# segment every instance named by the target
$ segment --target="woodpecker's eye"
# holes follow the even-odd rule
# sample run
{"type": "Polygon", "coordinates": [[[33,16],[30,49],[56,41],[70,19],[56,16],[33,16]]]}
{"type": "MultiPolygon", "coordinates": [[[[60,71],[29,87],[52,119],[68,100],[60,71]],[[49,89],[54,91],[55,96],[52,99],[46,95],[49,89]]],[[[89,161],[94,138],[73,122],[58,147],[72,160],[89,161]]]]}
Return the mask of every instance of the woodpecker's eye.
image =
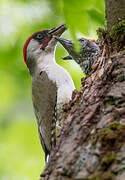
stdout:
{"type": "Polygon", "coordinates": [[[41,33],[37,34],[36,38],[41,39],[43,38],[41,37],[43,37],[41,33]]]}

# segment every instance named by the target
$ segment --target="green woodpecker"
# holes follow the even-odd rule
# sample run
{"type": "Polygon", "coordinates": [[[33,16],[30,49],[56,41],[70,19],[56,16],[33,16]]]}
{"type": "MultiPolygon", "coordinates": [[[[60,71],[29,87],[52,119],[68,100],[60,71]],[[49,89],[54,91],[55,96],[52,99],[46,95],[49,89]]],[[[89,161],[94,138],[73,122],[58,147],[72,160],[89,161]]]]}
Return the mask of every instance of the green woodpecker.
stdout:
{"type": "Polygon", "coordinates": [[[45,157],[46,161],[47,161],[51,151],[55,147],[56,141],[56,131],[55,133],[57,117],[59,117],[59,113],[62,113],[62,108],[63,104],[68,103],[71,99],[72,93],[75,88],[74,84],[70,76],[67,71],[56,63],[55,58],[55,51],[57,40],[53,36],[61,36],[66,29],[64,25],[59,25],[61,26],[48,30],[39,31],[30,36],[27,40],[24,45],[23,53],[24,57],[24,61],[29,71],[31,77],[32,85],[32,97],[33,105],[38,125],[38,130],[41,144],[45,153],[45,157]]]}

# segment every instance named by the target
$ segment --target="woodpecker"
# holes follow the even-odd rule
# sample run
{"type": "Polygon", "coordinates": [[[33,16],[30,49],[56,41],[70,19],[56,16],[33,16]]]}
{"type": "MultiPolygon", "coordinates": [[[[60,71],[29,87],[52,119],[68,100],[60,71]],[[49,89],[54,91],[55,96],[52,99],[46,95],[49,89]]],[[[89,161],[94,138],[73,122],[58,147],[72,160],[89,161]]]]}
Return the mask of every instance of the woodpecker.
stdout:
{"type": "Polygon", "coordinates": [[[80,66],[83,71],[83,73],[87,75],[88,76],[92,68],[92,63],[93,65],[94,60],[98,54],[100,49],[95,40],[87,40],[89,39],[82,38],[78,40],[80,44],[80,50],[78,53],[76,50],[75,51],[74,44],[71,40],[67,40],[59,37],[55,37],[56,41],[57,39],[67,51],[69,54],[70,55],[65,57],[62,59],[67,60],[72,59],[76,61],[80,66]]]}
{"type": "Polygon", "coordinates": [[[41,144],[45,153],[45,157],[46,163],[51,151],[52,151],[55,146],[56,142],[56,117],[58,117],[60,112],[62,112],[62,108],[63,104],[67,103],[71,100],[73,89],[74,91],[75,87],[72,79],[67,71],[56,63],[55,58],[55,51],[57,40],[53,36],[61,36],[66,29],[64,25],[57,26],[59,27],[48,30],[39,31],[31,35],[27,40],[24,45],[23,52],[24,57],[24,61],[29,71],[31,77],[32,87],[32,98],[34,110],[38,125],[38,130],[41,144]]]}

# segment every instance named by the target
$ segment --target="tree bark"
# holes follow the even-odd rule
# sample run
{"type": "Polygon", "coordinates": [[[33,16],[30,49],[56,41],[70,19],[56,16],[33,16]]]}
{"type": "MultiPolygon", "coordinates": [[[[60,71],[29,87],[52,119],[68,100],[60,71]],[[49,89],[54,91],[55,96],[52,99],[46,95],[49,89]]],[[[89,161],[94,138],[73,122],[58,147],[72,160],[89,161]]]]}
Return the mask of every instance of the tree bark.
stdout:
{"type": "MultiPolygon", "coordinates": [[[[72,101],[63,108],[67,113],[67,118],[58,138],[58,142],[56,147],[54,151],[51,155],[49,161],[46,165],[45,169],[41,176],[41,180],[111,180],[125,180],[125,51],[121,51],[122,48],[123,50],[124,42],[119,50],[119,51],[113,48],[114,44],[110,38],[110,43],[106,39],[102,39],[100,43],[100,49],[101,49],[99,57],[95,61],[92,68],[92,71],[89,76],[82,81],[83,83],[80,91],[75,91],[73,95],[72,101]]],[[[122,2],[124,6],[124,0],[110,0],[106,0],[107,21],[108,29],[111,29],[112,25],[116,24],[118,19],[125,15],[121,6],[122,2]],[[120,11],[117,15],[117,21],[114,17],[114,12],[113,7],[116,2],[120,11]],[[111,7],[110,1],[114,5],[111,7]],[[110,7],[111,11],[109,12],[110,7]]]]}
{"type": "Polygon", "coordinates": [[[106,10],[107,27],[108,31],[109,31],[111,30],[113,25],[114,25],[124,18],[125,14],[125,0],[105,0],[106,10]]]}

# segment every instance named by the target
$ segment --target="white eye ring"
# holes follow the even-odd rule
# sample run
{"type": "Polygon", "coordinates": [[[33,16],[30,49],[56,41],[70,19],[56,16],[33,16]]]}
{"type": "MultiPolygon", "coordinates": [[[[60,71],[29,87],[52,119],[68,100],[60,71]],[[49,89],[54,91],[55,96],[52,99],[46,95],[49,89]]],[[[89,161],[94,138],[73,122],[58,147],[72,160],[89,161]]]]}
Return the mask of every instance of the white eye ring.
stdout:
{"type": "Polygon", "coordinates": [[[40,39],[42,38],[42,34],[38,33],[40,34],[37,34],[37,38],[40,39]]]}

